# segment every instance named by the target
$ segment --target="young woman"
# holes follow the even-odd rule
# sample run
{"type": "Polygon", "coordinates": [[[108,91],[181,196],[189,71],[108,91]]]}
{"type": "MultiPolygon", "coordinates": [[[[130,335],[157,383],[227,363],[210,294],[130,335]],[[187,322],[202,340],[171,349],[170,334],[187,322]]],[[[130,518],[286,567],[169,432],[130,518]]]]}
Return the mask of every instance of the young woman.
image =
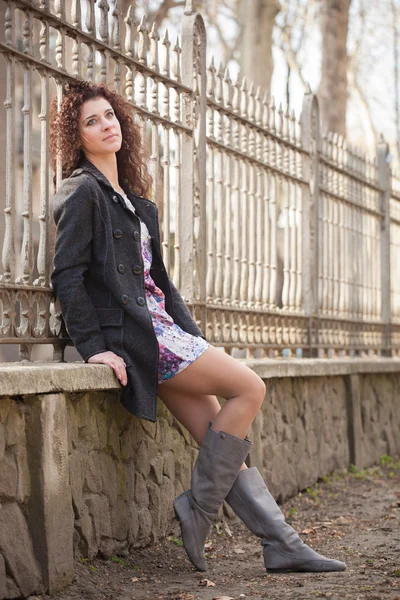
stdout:
{"type": "Polygon", "coordinates": [[[53,200],[53,214],[57,226],[52,284],[61,304],[65,324],[72,340],[85,362],[110,365],[122,385],[121,400],[127,410],[138,417],[155,421],[157,395],[188,430],[200,446],[191,481],[191,488],[180,495],[174,502],[175,513],[180,522],[184,546],[191,562],[201,571],[205,570],[204,544],[212,522],[225,499],[253,533],[260,538],[264,549],[264,563],[267,570],[329,571],[346,569],[345,563],[323,557],[304,544],[293,529],[287,523],[256,468],[247,469],[244,463],[252,444],[245,437],[264,399],[265,386],[262,380],[246,366],[208,343],[193,320],[184,302],[166,273],[162,258],[156,205],[146,198],[149,185],[142,150],[139,130],[123,98],[103,85],[82,82],[65,86],[60,112],[55,99],[52,104],[51,134],[50,139],[54,171],[58,152],[61,156],[63,181],[53,200]],[[216,395],[228,399],[221,410],[216,395]]]}

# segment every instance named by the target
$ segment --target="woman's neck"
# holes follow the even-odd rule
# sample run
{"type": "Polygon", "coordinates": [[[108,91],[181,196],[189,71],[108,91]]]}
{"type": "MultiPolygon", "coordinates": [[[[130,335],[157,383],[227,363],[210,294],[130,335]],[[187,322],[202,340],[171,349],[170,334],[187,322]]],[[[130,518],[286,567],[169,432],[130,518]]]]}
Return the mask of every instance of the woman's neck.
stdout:
{"type": "Polygon", "coordinates": [[[115,153],[103,156],[86,154],[86,158],[108,179],[108,180],[114,189],[118,190],[118,191],[122,189],[119,183],[117,161],[115,153]]]}

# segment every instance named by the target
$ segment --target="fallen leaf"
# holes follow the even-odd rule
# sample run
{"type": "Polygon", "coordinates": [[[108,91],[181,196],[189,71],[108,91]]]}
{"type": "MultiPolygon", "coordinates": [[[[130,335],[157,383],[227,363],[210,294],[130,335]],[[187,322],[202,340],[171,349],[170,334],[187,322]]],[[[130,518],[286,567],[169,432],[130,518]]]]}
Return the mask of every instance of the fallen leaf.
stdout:
{"type": "Polygon", "coordinates": [[[134,583],[140,580],[136,577],[135,577],[130,580],[134,583]]]}
{"type": "MultiPolygon", "coordinates": [[[[229,537],[233,537],[232,531],[230,529],[227,523],[226,525],[225,523],[224,528],[226,532],[229,537]]],[[[399,504],[400,506],[400,503],[399,504]]]]}
{"type": "Polygon", "coordinates": [[[200,579],[199,585],[203,587],[215,587],[216,584],[210,580],[206,579],[202,579],[201,581],[200,579]]]}
{"type": "Polygon", "coordinates": [[[233,551],[237,554],[244,554],[245,552],[244,550],[238,547],[236,549],[235,547],[233,551]]]}
{"type": "Polygon", "coordinates": [[[234,598],[226,596],[217,596],[219,597],[215,597],[211,600],[234,600],[234,598]]]}
{"type": "Polygon", "coordinates": [[[307,535],[315,533],[315,530],[312,528],[307,528],[300,532],[303,534],[307,535]]]}
{"type": "Polygon", "coordinates": [[[210,541],[208,542],[204,545],[205,550],[206,549],[211,549],[213,548],[213,544],[212,541],[210,541]]]}

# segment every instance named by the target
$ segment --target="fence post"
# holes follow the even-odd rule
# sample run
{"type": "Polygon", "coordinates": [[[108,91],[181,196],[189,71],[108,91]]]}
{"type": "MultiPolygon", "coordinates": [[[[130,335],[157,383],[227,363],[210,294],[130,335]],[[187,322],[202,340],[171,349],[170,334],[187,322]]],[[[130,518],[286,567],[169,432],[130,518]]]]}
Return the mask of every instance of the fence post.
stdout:
{"type": "Polygon", "coordinates": [[[182,122],[192,130],[192,135],[183,134],[182,145],[182,198],[180,218],[181,276],[180,291],[185,300],[191,302],[196,301],[195,316],[202,330],[206,330],[206,310],[205,306],[206,294],[206,107],[206,31],[202,16],[194,11],[192,0],[187,0],[182,21],[182,83],[192,90],[192,94],[184,95],[182,122]]]}
{"type": "Polygon", "coordinates": [[[384,330],[383,350],[382,354],[385,356],[392,356],[391,325],[391,275],[390,252],[390,206],[391,184],[391,172],[389,164],[389,147],[382,135],[377,148],[378,168],[378,182],[380,190],[380,209],[383,214],[381,225],[381,287],[381,314],[384,330]]]}
{"type": "Polygon", "coordinates": [[[303,357],[313,357],[318,356],[319,337],[318,332],[319,326],[318,267],[319,253],[318,226],[319,181],[320,124],[318,103],[316,97],[309,87],[304,96],[300,121],[301,127],[301,142],[304,152],[302,160],[302,178],[308,185],[304,183],[302,197],[303,201],[302,210],[302,262],[303,284],[303,307],[307,319],[308,335],[308,348],[303,350],[303,357]]]}

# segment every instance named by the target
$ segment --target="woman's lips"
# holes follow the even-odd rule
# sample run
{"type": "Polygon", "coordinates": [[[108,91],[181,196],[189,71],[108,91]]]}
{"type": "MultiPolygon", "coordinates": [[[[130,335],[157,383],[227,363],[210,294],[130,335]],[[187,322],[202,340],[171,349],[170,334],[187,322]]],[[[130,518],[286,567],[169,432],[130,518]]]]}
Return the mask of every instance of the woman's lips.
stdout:
{"type": "Polygon", "coordinates": [[[113,134],[105,138],[104,139],[103,141],[107,141],[119,136],[116,135],[118,134],[113,134]]]}

